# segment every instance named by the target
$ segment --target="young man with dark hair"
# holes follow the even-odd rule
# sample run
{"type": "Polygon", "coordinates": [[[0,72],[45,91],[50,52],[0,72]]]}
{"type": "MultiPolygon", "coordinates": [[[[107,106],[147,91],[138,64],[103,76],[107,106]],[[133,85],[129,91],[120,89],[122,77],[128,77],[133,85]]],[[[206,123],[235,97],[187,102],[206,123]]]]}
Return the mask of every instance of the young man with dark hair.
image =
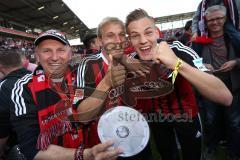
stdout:
{"type": "MultiPolygon", "coordinates": [[[[16,136],[14,132],[12,131],[12,127],[10,121],[10,110],[11,96],[11,92],[14,87],[14,84],[21,78],[27,74],[31,74],[32,73],[24,68],[21,59],[21,55],[20,51],[15,50],[1,49],[0,52],[0,71],[4,76],[0,85],[0,131],[1,129],[0,136],[0,159],[3,158],[5,148],[10,149],[15,145],[17,144],[16,136]],[[7,142],[9,142],[8,144],[7,146],[7,142]]],[[[20,154],[18,155],[14,155],[17,156],[21,156],[20,154]]],[[[16,158],[18,157],[13,157],[16,158]]]]}
{"type": "MultiPolygon", "coordinates": [[[[153,19],[147,12],[142,9],[136,9],[129,14],[126,19],[126,28],[130,41],[136,52],[132,57],[140,59],[147,62],[155,62],[159,69],[162,65],[167,70],[173,70],[172,75],[172,82],[174,85],[174,91],[165,97],[139,100],[137,102],[137,106],[140,110],[142,107],[142,103],[148,104],[147,106],[152,109],[163,118],[160,122],[153,122],[153,133],[155,137],[158,148],[163,160],[175,160],[178,158],[178,154],[175,136],[177,136],[181,146],[183,159],[186,160],[200,160],[201,154],[201,142],[202,132],[200,122],[198,115],[198,108],[196,103],[192,85],[204,96],[214,101],[229,106],[232,102],[232,95],[223,83],[216,77],[207,73],[203,72],[207,70],[205,66],[201,63],[200,58],[194,51],[175,40],[172,44],[168,44],[165,42],[161,42],[157,44],[158,33],[153,19]],[[187,121],[181,121],[183,117],[184,115],[187,121]]],[[[160,78],[165,76],[159,74],[160,78]]]]}

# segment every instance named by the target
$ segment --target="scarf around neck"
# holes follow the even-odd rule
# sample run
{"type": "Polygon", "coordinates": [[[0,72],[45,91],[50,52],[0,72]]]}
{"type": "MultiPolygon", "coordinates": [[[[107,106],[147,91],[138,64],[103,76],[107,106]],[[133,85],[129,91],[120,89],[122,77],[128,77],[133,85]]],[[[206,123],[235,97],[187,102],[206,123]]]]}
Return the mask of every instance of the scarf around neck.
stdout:
{"type": "Polygon", "coordinates": [[[70,122],[67,117],[72,113],[71,108],[72,110],[73,94],[73,73],[68,69],[63,79],[63,83],[65,83],[66,91],[62,89],[61,85],[56,85],[52,82],[50,78],[44,74],[44,71],[40,65],[35,71],[33,75],[33,82],[29,86],[32,93],[33,97],[35,103],[38,108],[38,116],[40,131],[37,142],[37,148],[41,150],[46,150],[49,145],[53,143],[53,141],[56,137],[61,136],[68,132],[72,130],[72,127],[70,122]]]}

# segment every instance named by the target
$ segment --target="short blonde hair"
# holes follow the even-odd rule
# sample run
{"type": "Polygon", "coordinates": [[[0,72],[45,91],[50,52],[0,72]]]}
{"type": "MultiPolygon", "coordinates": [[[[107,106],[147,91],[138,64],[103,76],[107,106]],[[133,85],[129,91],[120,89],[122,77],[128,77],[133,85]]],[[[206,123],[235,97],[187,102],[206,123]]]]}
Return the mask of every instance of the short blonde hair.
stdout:
{"type": "Polygon", "coordinates": [[[119,18],[115,17],[107,17],[103,19],[98,26],[97,31],[98,37],[101,37],[102,35],[102,28],[106,25],[112,23],[116,24],[120,24],[124,29],[125,32],[125,27],[123,21],[122,22],[119,18]]]}

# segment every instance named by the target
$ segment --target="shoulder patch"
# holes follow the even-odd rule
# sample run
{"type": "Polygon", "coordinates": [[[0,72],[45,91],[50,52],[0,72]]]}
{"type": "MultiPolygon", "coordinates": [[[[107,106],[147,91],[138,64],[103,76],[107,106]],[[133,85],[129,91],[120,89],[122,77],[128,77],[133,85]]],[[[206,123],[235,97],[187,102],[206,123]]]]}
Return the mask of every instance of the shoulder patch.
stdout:
{"type": "Polygon", "coordinates": [[[208,71],[208,70],[204,64],[203,63],[203,59],[201,58],[196,58],[198,59],[194,59],[193,62],[196,67],[200,70],[206,72],[204,71],[208,71]]]}

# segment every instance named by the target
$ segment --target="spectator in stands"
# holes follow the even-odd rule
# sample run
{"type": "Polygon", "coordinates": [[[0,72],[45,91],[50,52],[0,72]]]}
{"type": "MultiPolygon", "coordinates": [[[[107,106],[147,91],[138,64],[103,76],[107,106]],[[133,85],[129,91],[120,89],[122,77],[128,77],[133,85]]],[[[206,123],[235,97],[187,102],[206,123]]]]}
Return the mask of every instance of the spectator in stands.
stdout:
{"type": "Polygon", "coordinates": [[[113,142],[107,142],[94,146],[91,148],[86,148],[82,145],[83,139],[81,129],[77,127],[76,123],[70,123],[68,117],[70,113],[74,112],[76,107],[73,107],[78,98],[73,96],[78,94],[74,87],[75,85],[77,75],[75,71],[69,67],[68,63],[71,57],[71,49],[66,38],[61,32],[54,30],[49,30],[40,35],[35,41],[36,51],[36,56],[40,64],[36,69],[33,74],[24,76],[15,83],[12,92],[10,112],[11,119],[11,123],[15,132],[16,132],[21,150],[27,159],[49,159],[60,160],[73,159],[77,160],[84,159],[88,160],[96,159],[100,160],[109,159],[113,159],[121,153],[123,152],[119,149],[108,150],[108,148],[112,146],[113,142]]]}
{"type": "MultiPolygon", "coordinates": [[[[176,144],[175,133],[178,138],[181,146],[182,152],[183,160],[200,160],[201,154],[201,141],[202,133],[198,113],[198,108],[194,96],[192,85],[197,88],[201,94],[216,102],[226,105],[230,105],[232,101],[232,95],[223,83],[216,77],[204,72],[207,69],[200,63],[193,63],[199,60],[197,55],[194,51],[180,43],[178,40],[169,45],[165,42],[161,42],[157,44],[158,33],[155,26],[154,19],[147,14],[147,12],[142,9],[138,9],[133,11],[127,16],[125,25],[131,42],[137,54],[133,55],[133,58],[138,58],[144,61],[149,61],[153,60],[164,65],[166,70],[173,70],[181,75],[176,76],[178,77],[172,75],[173,83],[176,77],[176,81],[174,84],[174,91],[165,97],[162,97],[149,100],[145,99],[136,103],[140,106],[144,103],[162,117],[165,117],[159,122],[153,122],[153,126],[152,130],[157,144],[158,149],[161,155],[162,160],[174,160],[178,159],[178,153],[176,144]],[[181,117],[183,113],[187,115],[187,121],[178,122],[178,118],[169,119],[169,117],[181,117]]],[[[160,74],[158,76],[164,78],[164,75],[160,74]]],[[[161,64],[157,64],[159,69],[161,64]]],[[[169,76],[165,76],[166,79],[169,76]]]]}
{"type": "Polygon", "coordinates": [[[86,54],[93,54],[99,52],[101,50],[101,46],[99,42],[99,40],[96,34],[92,33],[87,33],[83,39],[83,43],[86,48],[87,52],[86,50],[86,54]]]}
{"type": "MultiPolygon", "coordinates": [[[[205,37],[208,36],[207,30],[206,29],[205,16],[204,14],[207,8],[212,6],[215,5],[223,5],[226,7],[227,11],[227,19],[224,27],[226,35],[227,33],[231,40],[233,40],[233,44],[237,50],[238,49],[240,52],[240,45],[239,47],[240,41],[239,23],[240,13],[240,1],[238,0],[202,0],[199,5],[193,17],[192,26],[192,31],[193,35],[191,39],[196,40],[197,36],[205,37]]],[[[202,41],[202,43],[207,43],[203,41],[202,41]]]]}
{"type": "Polygon", "coordinates": [[[28,54],[27,56],[25,52],[22,52],[21,56],[23,65],[26,69],[32,72],[34,72],[35,68],[36,70],[37,65],[33,63],[30,62],[28,56],[29,58],[28,54]]]}
{"type": "Polygon", "coordinates": [[[37,64],[37,63],[36,59],[35,54],[29,53],[27,55],[27,59],[28,59],[30,63],[37,64]]]}
{"type": "Polygon", "coordinates": [[[176,40],[180,40],[178,39],[182,37],[180,36],[184,36],[183,35],[182,31],[183,32],[182,30],[177,30],[175,33],[176,40]]]}
{"type": "Polygon", "coordinates": [[[0,48],[4,48],[19,49],[23,51],[25,51],[32,54],[33,52],[33,46],[32,44],[33,42],[23,39],[18,38],[6,37],[2,37],[4,36],[0,37],[0,48]]]}
{"type": "Polygon", "coordinates": [[[190,21],[187,21],[184,27],[184,33],[183,34],[178,40],[182,43],[187,46],[190,46],[191,42],[192,34],[192,20],[188,20],[190,21]]]}
{"type": "MultiPolygon", "coordinates": [[[[11,101],[12,89],[17,86],[13,86],[18,80],[26,75],[32,73],[23,68],[23,65],[21,59],[21,54],[19,51],[13,50],[1,49],[0,52],[0,72],[4,74],[4,78],[0,84],[0,131],[1,129],[0,136],[0,159],[6,159],[2,156],[5,156],[4,151],[7,150],[7,152],[15,145],[17,144],[16,137],[15,133],[13,133],[10,121],[10,105],[11,101]]],[[[16,154],[14,155],[10,155],[13,159],[17,159],[22,160],[21,156],[24,157],[20,154],[16,154]]]]}
{"type": "Polygon", "coordinates": [[[203,61],[209,69],[215,75],[221,79],[229,89],[233,96],[233,102],[229,108],[221,107],[222,106],[206,99],[203,99],[201,103],[204,108],[205,114],[205,121],[204,121],[206,130],[205,135],[205,141],[206,149],[204,153],[204,159],[216,159],[215,155],[218,143],[222,139],[221,135],[224,134],[226,135],[227,144],[227,148],[229,159],[233,160],[237,160],[240,156],[240,130],[239,126],[240,122],[240,69],[240,54],[233,45],[232,40],[224,31],[224,24],[226,20],[226,7],[218,5],[215,5],[208,8],[205,12],[207,28],[209,33],[209,36],[213,39],[212,43],[206,44],[201,44],[193,45],[193,48],[203,57],[203,61]]]}

